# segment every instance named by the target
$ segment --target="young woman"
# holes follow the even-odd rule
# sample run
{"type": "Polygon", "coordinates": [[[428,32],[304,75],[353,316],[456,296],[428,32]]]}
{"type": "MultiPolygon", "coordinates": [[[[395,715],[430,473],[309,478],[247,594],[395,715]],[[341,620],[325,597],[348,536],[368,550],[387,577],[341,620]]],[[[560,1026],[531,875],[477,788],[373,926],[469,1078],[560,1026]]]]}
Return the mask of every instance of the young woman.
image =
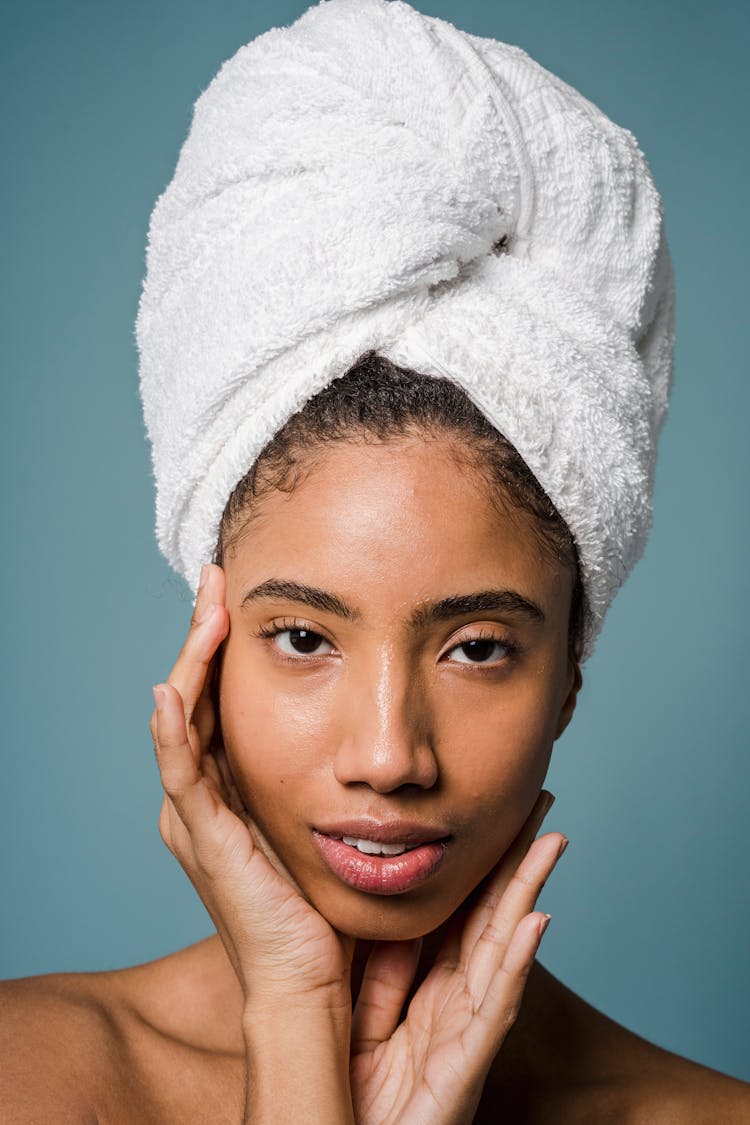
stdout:
{"type": "MultiPolygon", "coordinates": [[[[592,239],[570,295],[560,274],[523,273],[525,238],[544,260],[544,184],[533,165],[554,160],[543,115],[528,112],[528,160],[502,200],[467,216],[486,189],[478,140],[497,141],[475,87],[479,72],[455,30],[400,3],[330,1],[250,56],[240,55],[203,104],[202,125],[154,225],[140,327],[144,401],[154,448],[161,543],[190,582],[202,560],[190,633],[166,682],[157,685],[151,726],[164,792],[159,829],[216,922],[216,936],[153,963],[117,972],[55,976],[6,984],[1,1108],[7,1120],[106,1122],[740,1122],[750,1117],[749,1087],[649,1044],[587,1005],[534,960],[548,920],[536,900],[568,841],[558,830],[537,837],[553,797],[542,788],[554,744],[573,716],[585,658],[613,592],[635,559],[647,522],[650,462],[668,385],[670,281],[662,238],[624,240],[592,239]],[[401,189],[391,196],[312,161],[311,121],[323,151],[349,136],[346,160],[361,149],[362,109],[349,86],[359,125],[350,136],[318,68],[355,74],[382,106],[384,61],[403,49],[413,52],[412,78],[423,95],[426,62],[459,79],[444,102],[458,172],[441,198],[446,168],[429,165],[435,196],[408,194],[423,167],[378,146],[408,119],[410,88],[362,147],[370,172],[395,167],[401,189]],[[245,122],[273,105],[248,93],[277,49],[296,110],[287,157],[271,145],[268,168],[251,146],[228,151],[224,96],[245,122]],[[264,204],[286,214],[269,236],[277,254],[239,308],[237,261],[247,261],[265,227],[264,204]],[[302,210],[295,195],[305,161],[324,170],[320,212],[302,210]],[[458,264],[436,254],[422,220],[433,197],[435,225],[459,248],[458,264]],[[298,100],[292,75],[310,75],[319,102],[298,100]],[[254,206],[223,216],[247,190],[239,166],[254,180],[254,206]],[[369,71],[353,66],[349,38],[368,44],[369,71]],[[612,320],[598,315],[591,292],[609,286],[612,320]],[[429,338],[422,368],[394,360],[429,338]],[[335,240],[330,215],[344,215],[355,244],[335,240]],[[306,240],[316,267],[303,275],[293,252],[306,240]],[[618,299],[627,337],[637,360],[612,328],[618,299]],[[630,307],[628,252],[642,301],[630,307]],[[537,178],[533,215],[518,190],[537,178]],[[421,244],[422,271],[408,255],[421,244]],[[472,322],[487,301],[493,316],[472,322]]],[[[585,231],[563,222],[558,251],[585,245],[585,231]]],[[[547,182],[560,220],[562,173],[547,182]]],[[[434,102],[416,101],[427,131],[434,102]]],[[[623,192],[598,201],[613,216],[623,192]]]]}

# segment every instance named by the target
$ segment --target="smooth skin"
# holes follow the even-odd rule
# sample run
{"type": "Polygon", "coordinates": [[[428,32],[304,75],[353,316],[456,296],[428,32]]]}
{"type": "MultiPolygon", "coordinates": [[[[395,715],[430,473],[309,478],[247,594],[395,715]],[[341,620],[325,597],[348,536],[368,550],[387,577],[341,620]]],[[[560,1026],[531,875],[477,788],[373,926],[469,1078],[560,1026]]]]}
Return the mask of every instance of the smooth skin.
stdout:
{"type": "Polygon", "coordinates": [[[215,923],[217,935],[153,963],[109,973],[51,975],[2,985],[0,1117],[17,1122],[327,1122],[593,1122],[749,1122],[750,1087],[650,1045],[584,1003],[535,961],[546,917],[537,907],[538,896],[560,855],[566,837],[554,830],[536,839],[552,797],[541,788],[555,741],[570,722],[581,680],[566,644],[571,574],[542,553],[527,516],[492,505],[482,479],[456,460],[448,443],[419,438],[367,445],[349,442],[330,447],[291,493],[270,493],[223,563],[206,567],[187,640],[166,683],[156,687],[152,730],[164,793],[159,825],[163,839],[189,876],[215,923]],[[388,896],[355,890],[327,868],[311,838],[317,824],[364,815],[442,825],[451,837],[444,864],[419,888],[388,896]],[[540,618],[507,598],[497,608],[434,615],[424,612],[442,599],[492,589],[510,591],[541,612],[540,618]],[[313,604],[299,595],[247,596],[272,576],[327,591],[339,600],[313,604]]]}
{"type": "Polygon", "coordinates": [[[572,714],[578,678],[565,644],[569,602],[558,597],[562,568],[540,565],[534,537],[508,545],[489,513],[482,481],[464,478],[443,446],[417,438],[353,458],[337,448],[283,504],[281,520],[260,520],[227,562],[226,589],[220,567],[206,567],[196,606],[196,626],[167,684],[157,688],[153,733],[166,797],[161,816],[161,833],[207,905],[243,989],[248,1060],[245,1120],[304,1119],[309,1122],[472,1121],[489,1067],[515,1017],[547,919],[533,906],[566,841],[558,832],[530,844],[547,800],[538,791],[554,739],[572,714]],[[354,891],[324,869],[311,842],[309,816],[319,826],[334,812],[341,818],[365,814],[387,822],[397,816],[450,828],[449,859],[421,892],[387,897],[354,891]],[[294,579],[359,603],[357,624],[319,607],[303,627],[321,638],[322,655],[286,655],[257,635],[257,624],[281,608],[277,595],[245,604],[247,591],[273,575],[288,575],[289,559],[298,559],[294,579]],[[500,574],[515,593],[541,600],[545,623],[508,608],[467,632],[464,612],[417,630],[404,628],[401,610],[425,603],[429,584],[444,595],[496,588],[500,574]],[[418,938],[445,922],[479,880],[489,875],[486,888],[462,928],[449,936],[401,1022],[400,1016],[417,968],[418,938]],[[350,968],[354,935],[387,940],[371,954],[351,1021],[350,968]],[[229,633],[220,669],[223,748],[210,749],[214,726],[211,661],[229,633]],[[444,658],[477,637],[494,659],[480,685],[476,667],[444,658]],[[292,1083],[276,1081],[297,1039],[304,1044],[292,1083]],[[278,1039],[278,1060],[268,1043],[268,1030],[292,1021],[296,1028],[278,1039]],[[493,727],[499,688],[506,700],[502,739],[493,727]],[[279,700],[295,717],[292,735],[279,730],[279,700]],[[326,511],[326,535],[319,547],[311,524],[326,511]],[[509,631],[526,655],[510,659],[509,631]],[[443,717],[461,705],[460,725],[443,717]]]}
{"type": "MultiPolygon", "coordinates": [[[[165,841],[184,867],[208,907],[242,987],[248,1058],[247,1120],[471,1122],[488,1068],[519,1008],[524,985],[548,918],[533,909],[538,894],[567,841],[558,833],[529,844],[549,804],[545,793],[536,804],[518,840],[494,871],[461,932],[450,935],[402,1023],[399,1017],[417,968],[419,941],[378,944],[369,959],[352,1017],[349,977],[354,942],[333,929],[266,857],[268,846],[251,823],[229,811],[230,795],[219,773],[204,761],[206,753],[197,734],[200,721],[189,703],[187,729],[182,701],[193,698],[193,692],[213,645],[208,625],[222,620],[214,609],[201,632],[199,624],[170,685],[159,688],[155,733],[165,793],[160,827],[165,841]],[[290,1081],[288,1065],[292,1045],[302,1046],[290,1081]],[[269,1043],[269,1034],[280,1025],[283,1033],[269,1043]],[[351,1064],[352,1094],[345,1075],[351,1064]]],[[[213,573],[205,585],[221,585],[213,573]]]]}

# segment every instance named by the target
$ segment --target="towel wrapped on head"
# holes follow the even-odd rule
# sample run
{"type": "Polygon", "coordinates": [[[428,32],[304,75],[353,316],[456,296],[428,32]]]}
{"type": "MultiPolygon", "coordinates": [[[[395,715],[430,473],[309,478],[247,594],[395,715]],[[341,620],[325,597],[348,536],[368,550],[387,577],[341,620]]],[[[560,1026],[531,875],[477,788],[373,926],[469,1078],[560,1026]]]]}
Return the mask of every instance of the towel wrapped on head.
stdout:
{"type": "Polygon", "coordinates": [[[136,324],[142,398],[157,487],[157,534],[160,548],[195,591],[201,563],[211,558],[222,513],[230,493],[277,430],[311,397],[372,348],[400,365],[454,380],[520,453],[570,528],[578,547],[590,619],[583,656],[589,655],[609,604],[642,551],[649,531],[656,447],[672,380],[674,285],[660,197],[634,136],[517,47],[464,32],[399,0],[322,0],[288,27],[271,29],[242,48],[224,64],[198,101],[172,180],[155,205],[150,224],[146,272],[136,324]]]}

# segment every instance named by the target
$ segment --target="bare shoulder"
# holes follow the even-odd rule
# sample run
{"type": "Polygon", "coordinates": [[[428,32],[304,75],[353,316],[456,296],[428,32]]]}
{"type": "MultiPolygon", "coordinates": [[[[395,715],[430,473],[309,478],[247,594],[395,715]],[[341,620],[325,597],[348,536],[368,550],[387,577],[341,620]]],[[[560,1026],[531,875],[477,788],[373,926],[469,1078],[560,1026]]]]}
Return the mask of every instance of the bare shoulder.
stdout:
{"type": "Polygon", "coordinates": [[[0,982],[0,1118],[21,1124],[45,1120],[76,1122],[96,1122],[95,1107],[99,1087],[105,1084],[112,1060],[116,1057],[119,1038],[117,1024],[101,995],[101,987],[91,979],[97,974],[69,974],[65,973],[0,982]]]}
{"type": "Polygon", "coordinates": [[[142,965],[107,972],[51,974],[0,982],[0,1120],[22,1125],[43,1121],[68,1122],[72,1125],[118,1125],[138,1120],[141,1125],[153,1125],[180,1120],[219,1123],[236,1120],[243,1087],[242,1052],[226,1028],[240,1026],[231,1007],[232,996],[208,941],[142,965]]]}
{"type": "Polygon", "coordinates": [[[534,966],[518,1021],[511,1030],[496,1061],[483,1107],[487,1116],[476,1119],[490,1121],[501,1103],[516,1122],[534,1125],[553,1121],[558,1125],[698,1125],[750,1125],[750,1085],[657,1046],[605,1015],[573,992],[538,963],[534,966]]]}
{"type": "Polygon", "coordinates": [[[750,1084],[661,1049],[648,1043],[651,1071],[631,1079],[627,1099],[630,1108],[627,1120],[634,1125],[649,1125],[656,1120],[665,1125],[715,1125],[720,1122],[724,1125],[748,1125],[750,1121],[750,1084]]]}
{"type": "Polygon", "coordinates": [[[558,1104],[563,1111],[556,1119],[563,1125],[603,1125],[608,1122],[619,1125],[732,1125],[750,1125],[750,1085],[739,1080],[663,1049],[622,1028],[624,1055],[619,1065],[614,1059],[610,1078],[603,1077],[591,1083],[573,1084],[563,1090],[558,1104]],[[631,1035],[634,1042],[626,1043],[631,1035]]]}

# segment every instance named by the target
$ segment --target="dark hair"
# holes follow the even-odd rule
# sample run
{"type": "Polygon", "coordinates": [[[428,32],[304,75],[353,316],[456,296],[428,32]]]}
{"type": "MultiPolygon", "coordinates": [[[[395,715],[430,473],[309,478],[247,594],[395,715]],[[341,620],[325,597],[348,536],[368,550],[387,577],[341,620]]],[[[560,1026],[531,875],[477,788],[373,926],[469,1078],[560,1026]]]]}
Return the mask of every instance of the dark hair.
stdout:
{"type": "Polygon", "coordinates": [[[293,491],[302,477],[314,468],[316,454],[333,441],[376,441],[419,433],[437,437],[446,433],[457,438],[453,453],[483,475],[488,484],[490,497],[506,513],[521,509],[533,515],[539,547],[547,556],[574,569],[575,575],[569,625],[569,651],[574,658],[580,658],[587,611],[577,548],[569,528],[512,444],[489,422],[460,386],[446,378],[436,378],[399,366],[373,350],[365,352],[347,371],[308,400],[274,436],[230,495],[222,516],[214,559],[219,565],[253,516],[253,504],[271,490],[293,491]]]}

